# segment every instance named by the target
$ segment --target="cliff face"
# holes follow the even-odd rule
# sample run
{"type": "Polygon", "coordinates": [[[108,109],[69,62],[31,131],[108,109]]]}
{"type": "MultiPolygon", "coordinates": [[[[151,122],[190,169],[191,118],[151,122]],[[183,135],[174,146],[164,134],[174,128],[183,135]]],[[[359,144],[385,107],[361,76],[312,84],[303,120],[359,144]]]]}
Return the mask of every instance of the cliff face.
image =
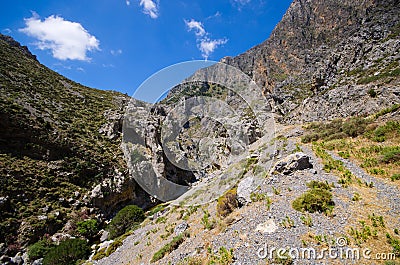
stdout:
{"type": "Polygon", "coordinates": [[[295,0],[269,38],[263,43],[236,57],[226,57],[221,61],[237,67],[250,76],[269,94],[273,97],[277,112],[283,115],[283,120],[291,123],[329,119],[354,115],[371,114],[379,109],[400,101],[398,92],[399,78],[399,52],[400,45],[399,34],[400,30],[399,17],[400,5],[398,1],[335,1],[295,0]],[[378,96],[372,97],[366,92],[374,95],[371,89],[375,90],[378,96]]]}

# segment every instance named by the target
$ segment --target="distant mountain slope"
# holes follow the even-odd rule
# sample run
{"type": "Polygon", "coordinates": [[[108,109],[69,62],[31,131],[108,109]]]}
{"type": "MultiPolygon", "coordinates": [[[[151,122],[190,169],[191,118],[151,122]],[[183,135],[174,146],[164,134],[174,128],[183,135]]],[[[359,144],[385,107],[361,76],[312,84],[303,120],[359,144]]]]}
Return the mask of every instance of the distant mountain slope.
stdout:
{"type": "MultiPolygon", "coordinates": [[[[39,63],[26,47],[22,47],[10,37],[0,35],[0,213],[0,243],[6,243],[10,251],[17,251],[21,246],[34,242],[46,233],[51,235],[61,229],[71,219],[79,220],[84,217],[111,213],[120,203],[139,202],[135,196],[141,192],[134,182],[125,179],[127,172],[120,147],[120,136],[123,108],[129,97],[116,92],[92,89],[74,82],[52,71],[39,63]],[[96,185],[103,181],[104,185],[98,187],[90,196],[86,195],[96,185]]],[[[144,194],[140,199],[142,204],[147,200],[144,194]]]]}
{"type": "Polygon", "coordinates": [[[295,0],[291,5],[281,21],[266,41],[235,57],[226,57],[221,61],[237,67],[250,76],[272,96],[275,102],[277,112],[281,113],[287,122],[295,122],[310,121],[355,115],[369,114],[387,106],[400,102],[399,87],[399,76],[400,22],[399,18],[400,2],[395,0],[387,1],[376,0],[354,1],[343,0],[339,1],[295,0]]]}

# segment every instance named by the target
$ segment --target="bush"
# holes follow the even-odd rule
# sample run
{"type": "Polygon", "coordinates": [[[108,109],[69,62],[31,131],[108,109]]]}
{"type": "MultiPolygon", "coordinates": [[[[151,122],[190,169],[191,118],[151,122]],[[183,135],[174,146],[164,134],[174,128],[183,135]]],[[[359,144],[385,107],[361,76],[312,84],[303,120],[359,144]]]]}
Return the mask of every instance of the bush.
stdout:
{"type": "Polygon", "coordinates": [[[393,181],[398,180],[400,180],[400,174],[394,174],[391,176],[391,180],[393,181]]]}
{"type": "Polygon", "coordinates": [[[368,90],[368,93],[370,97],[375,98],[377,96],[377,92],[372,88],[368,90]]]}
{"type": "Polygon", "coordinates": [[[140,223],[146,218],[142,209],[135,205],[128,205],[118,212],[116,216],[113,218],[108,227],[108,230],[110,234],[110,238],[112,239],[121,235],[125,233],[129,230],[132,229],[140,223]]]}
{"type": "Polygon", "coordinates": [[[393,163],[399,161],[400,161],[400,147],[385,147],[381,154],[383,155],[383,156],[381,160],[386,163],[393,163]]]}
{"type": "Polygon", "coordinates": [[[234,209],[238,207],[238,202],[236,197],[237,195],[236,188],[228,191],[222,196],[218,199],[217,206],[217,212],[220,216],[225,217],[235,210],[234,209]]]}
{"type": "Polygon", "coordinates": [[[53,247],[46,255],[43,260],[43,265],[75,265],[77,261],[83,259],[87,259],[90,253],[90,248],[85,240],[79,239],[68,239],[63,241],[57,246],[53,247]]]}
{"type": "Polygon", "coordinates": [[[317,212],[322,212],[327,214],[333,209],[334,203],[332,200],[332,193],[330,192],[330,188],[329,184],[322,182],[318,182],[314,181],[307,184],[311,189],[307,191],[299,197],[293,201],[292,206],[294,209],[302,212],[306,211],[312,213],[317,212]]]}
{"type": "Polygon", "coordinates": [[[304,144],[305,143],[316,141],[320,139],[327,140],[342,139],[348,137],[356,137],[362,134],[366,131],[367,125],[371,122],[361,117],[354,117],[347,120],[337,119],[327,123],[313,123],[309,125],[306,129],[310,131],[310,132],[303,136],[301,140],[304,144]]]}
{"type": "Polygon", "coordinates": [[[395,257],[400,257],[400,239],[397,239],[392,236],[391,235],[387,233],[386,235],[388,243],[392,246],[393,250],[393,253],[397,256],[395,257]]]}
{"type": "Polygon", "coordinates": [[[331,190],[331,186],[327,181],[325,182],[321,182],[313,180],[314,181],[312,181],[308,183],[307,182],[307,187],[311,188],[312,189],[322,189],[330,191],[331,190]]]}
{"type": "Polygon", "coordinates": [[[386,139],[386,137],[388,134],[398,132],[396,133],[400,134],[400,122],[396,121],[389,121],[385,124],[376,128],[372,133],[368,133],[368,136],[373,140],[377,142],[384,142],[386,139]]]}
{"type": "Polygon", "coordinates": [[[28,254],[29,260],[33,261],[37,259],[43,258],[50,250],[52,246],[51,242],[49,240],[45,239],[41,240],[28,247],[28,254]]]}
{"type": "Polygon", "coordinates": [[[166,255],[170,253],[179,247],[179,245],[183,243],[188,235],[187,233],[183,233],[173,238],[171,242],[168,243],[154,254],[150,262],[155,262],[161,259],[166,255]]]}
{"type": "Polygon", "coordinates": [[[91,239],[97,235],[99,231],[98,224],[96,219],[91,219],[89,220],[81,221],[77,223],[77,231],[80,235],[85,237],[89,239],[91,239]]]}

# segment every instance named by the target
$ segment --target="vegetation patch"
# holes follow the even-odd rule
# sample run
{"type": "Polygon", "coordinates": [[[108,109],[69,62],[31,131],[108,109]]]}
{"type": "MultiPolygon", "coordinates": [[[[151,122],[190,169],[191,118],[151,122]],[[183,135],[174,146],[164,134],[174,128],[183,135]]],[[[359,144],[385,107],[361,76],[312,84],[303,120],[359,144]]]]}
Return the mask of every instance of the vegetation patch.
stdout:
{"type": "Polygon", "coordinates": [[[217,212],[219,216],[224,217],[225,217],[235,210],[238,206],[237,195],[237,189],[235,188],[228,191],[222,196],[218,198],[217,205],[217,212]]]}
{"type": "Polygon", "coordinates": [[[78,260],[83,260],[87,259],[90,253],[90,248],[85,240],[79,239],[67,239],[67,240],[60,242],[60,244],[51,248],[49,252],[45,255],[43,261],[43,265],[61,265],[59,264],[68,265],[75,265],[78,260]]]}
{"type": "Polygon", "coordinates": [[[109,237],[112,239],[117,237],[125,233],[131,229],[133,229],[145,219],[144,213],[142,209],[135,205],[128,205],[118,212],[116,216],[113,218],[108,227],[108,230],[110,234],[109,237]]]}
{"type": "Polygon", "coordinates": [[[168,243],[154,254],[150,262],[155,262],[161,259],[179,247],[185,240],[190,235],[187,233],[183,233],[175,237],[168,243]]]}
{"type": "Polygon", "coordinates": [[[303,212],[306,211],[312,213],[317,212],[321,212],[326,214],[330,214],[332,212],[334,205],[332,198],[333,196],[331,192],[331,188],[329,184],[322,182],[313,181],[307,184],[310,189],[293,201],[292,205],[295,210],[303,212]]]}
{"type": "Polygon", "coordinates": [[[30,261],[33,261],[44,257],[51,249],[54,245],[52,243],[49,239],[43,239],[38,241],[32,245],[28,247],[28,256],[30,261]]]}
{"type": "Polygon", "coordinates": [[[88,219],[90,220],[81,221],[77,223],[77,232],[82,236],[86,238],[92,239],[93,238],[98,234],[99,230],[99,228],[98,223],[96,219],[88,219]]]}

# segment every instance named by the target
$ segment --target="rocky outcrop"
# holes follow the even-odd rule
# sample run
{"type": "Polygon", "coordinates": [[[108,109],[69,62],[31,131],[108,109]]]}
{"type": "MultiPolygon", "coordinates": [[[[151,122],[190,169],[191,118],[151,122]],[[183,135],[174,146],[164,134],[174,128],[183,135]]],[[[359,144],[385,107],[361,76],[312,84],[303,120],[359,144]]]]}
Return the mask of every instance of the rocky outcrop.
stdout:
{"type": "Polygon", "coordinates": [[[38,62],[37,59],[37,57],[31,53],[27,47],[28,46],[22,46],[19,42],[15,41],[12,37],[6,35],[0,34],[0,40],[2,40],[6,42],[12,47],[16,48],[17,49],[23,54],[27,57],[34,60],[38,62]]]}

